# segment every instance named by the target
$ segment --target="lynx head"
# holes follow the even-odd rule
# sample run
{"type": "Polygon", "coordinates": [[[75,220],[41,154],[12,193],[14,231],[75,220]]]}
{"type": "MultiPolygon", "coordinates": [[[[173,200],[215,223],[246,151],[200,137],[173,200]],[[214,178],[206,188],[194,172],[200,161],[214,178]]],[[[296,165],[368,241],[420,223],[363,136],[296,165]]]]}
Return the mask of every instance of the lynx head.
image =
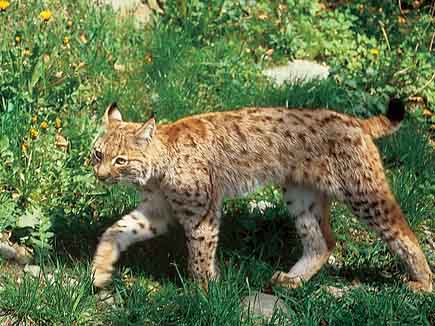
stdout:
{"type": "Polygon", "coordinates": [[[146,184],[152,175],[153,167],[151,163],[153,138],[156,128],[156,123],[153,116],[143,124],[137,123],[124,122],[121,114],[117,107],[116,103],[112,103],[107,109],[103,118],[103,125],[105,132],[96,140],[92,153],[92,160],[94,172],[98,179],[110,183],[115,183],[121,181],[142,185],[146,184]]]}

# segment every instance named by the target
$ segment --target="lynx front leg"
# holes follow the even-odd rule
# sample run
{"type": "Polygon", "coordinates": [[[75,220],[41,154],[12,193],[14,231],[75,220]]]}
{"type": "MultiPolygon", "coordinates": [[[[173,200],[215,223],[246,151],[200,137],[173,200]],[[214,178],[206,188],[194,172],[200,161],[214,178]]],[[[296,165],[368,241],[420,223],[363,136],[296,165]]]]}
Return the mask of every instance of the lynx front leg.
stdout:
{"type": "Polygon", "coordinates": [[[105,231],[98,245],[92,266],[92,270],[94,274],[94,285],[100,288],[105,286],[110,280],[116,262],[119,258],[121,252],[126,250],[132,244],[141,241],[153,238],[166,232],[171,221],[170,212],[165,203],[158,195],[151,195],[134,210],[125,216],[105,231]]]}

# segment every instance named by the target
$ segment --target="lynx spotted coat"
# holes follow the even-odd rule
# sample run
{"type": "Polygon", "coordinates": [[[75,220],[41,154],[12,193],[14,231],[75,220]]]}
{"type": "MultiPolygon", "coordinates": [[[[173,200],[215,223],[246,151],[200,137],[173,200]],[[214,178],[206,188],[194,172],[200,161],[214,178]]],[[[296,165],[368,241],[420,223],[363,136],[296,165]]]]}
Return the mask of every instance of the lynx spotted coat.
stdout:
{"type": "Polygon", "coordinates": [[[259,186],[274,184],[281,187],[289,210],[295,218],[296,228],[303,244],[303,256],[288,272],[276,272],[272,279],[273,283],[288,287],[296,287],[313,276],[327,260],[335,245],[329,221],[330,202],[333,198],[347,203],[357,217],[377,232],[395,254],[400,257],[409,272],[411,289],[432,291],[432,274],[422,251],[387,183],[379,153],[373,140],[391,133],[397,129],[404,114],[403,103],[392,99],[386,116],[379,116],[364,120],[324,109],[248,108],[233,111],[201,114],[185,118],[169,124],[157,125],[153,117],[144,123],[125,122],[115,104],[108,107],[104,119],[105,132],[95,143],[93,154],[94,173],[100,180],[111,183],[124,181],[137,185],[143,194],[143,199],[139,206],[105,231],[99,243],[93,263],[94,285],[101,288],[110,281],[115,262],[131,244],[163,234],[173,222],[181,224],[185,231],[189,256],[189,272],[206,289],[209,280],[220,276],[216,258],[223,198],[237,196],[254,190],[259,186]]]}

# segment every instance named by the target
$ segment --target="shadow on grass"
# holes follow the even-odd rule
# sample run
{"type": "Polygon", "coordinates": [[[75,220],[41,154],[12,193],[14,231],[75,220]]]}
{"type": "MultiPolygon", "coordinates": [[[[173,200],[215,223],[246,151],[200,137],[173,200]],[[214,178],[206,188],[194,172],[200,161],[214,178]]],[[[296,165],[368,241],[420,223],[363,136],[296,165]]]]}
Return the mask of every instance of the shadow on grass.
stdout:
{"type": "MultiPolygon", "coordinates": [[[[234,264],[233,268],[238,269],[243,262],[255,260],[256,264],[269,266],[273,269],[287,270],[298,260],[302,253],[301,246],[298,240],[293,220],[277,211],[273,219],[260,216],[226,216],[221,230],[218,251],[220,259],[220,264],[234,264]],[[246,221],[250,222],[252,227],[246,228],[246,221]]],[[[168,280],[180,286],[180,275],[183,279],[188,277],[187,268],[187,251],[185,237],[181,226],[176,226],[166,234],[156,238],[138,243],[128,248],[127,252],[123,252],[117,265],[119,270],[129,269],[135,275],[141,274],[158,281],[168,280]]],[[[99,236],[88,233],[59,239],[56,244],[57,256],[69,258],[64,260],[67,265],[74,265],[76,261],[91,261],[95,251],[99,236]]],[[[111,220],[99,226],[96,234],[100,235],[115,221],[111,220]]],[[[250,275],[252,271],[243,268],[242,272],[250,275]]]]}

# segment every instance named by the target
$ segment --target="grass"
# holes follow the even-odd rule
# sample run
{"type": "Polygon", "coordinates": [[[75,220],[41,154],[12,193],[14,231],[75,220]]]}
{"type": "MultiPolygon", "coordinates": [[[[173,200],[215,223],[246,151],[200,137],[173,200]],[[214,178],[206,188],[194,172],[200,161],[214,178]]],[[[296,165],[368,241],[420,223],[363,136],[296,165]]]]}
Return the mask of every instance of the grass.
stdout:
{"type": "MultiPolygon", "coordinates": [[[[95,181],[89,161],[89,149],[99,130],[101,114],[110,102],[117,101],[127,119],[141,121],[155,110],[159,122],[172,121],[190,114],[249,106],[325,107],[364,117],[382,112],[388,95],[398,94],[410,100],[409,114],[401,130],[394,135],[378,142],[392,187],[433,268],[435,255],[429,241],[435,235],[435,159],[432,145],[435,104],[435,87],[430,81],[434,66],[430,45],[434,6],[427,5],[412,10],[407,1],[401,1],[406,12],[401,14],[397,4],[356,1],[352,3],[304,1],[259,2],[255,5],[215,0],[211,10],[200,1],[167,2],[166,14],[149,27],[137,28],[129,18],[119,20],[109,9],[97,10],[83,0],[72,3],[64,0],[14,2],[0,14],[0,24],[3,28],[0,44],[0,234],[11,234],[11,240],[32,248],[43,271],[39,277],[23,274],[20,268],[4,261],[0,262],[0,320],[2,324],[48,325],[256,325],[254,316],[244,316],[238,304],[249,292],[264,289],[275,269],[287,269],[299,258],[301,251],[292,222],[281,202],[280,194],[270,187],[246,198],[226,201],[225,222],[219,253],[223,276],[205,295],[187,278],[184,242],[181,231],[133,247],[122,257],[112,288],[115,302],[109,305],[92,289],[89,265],[99,233],[138,202],[135,190],[120,186],[106,188],[95,181]],[[276,87],[262,76],[261,69],[285,62],[289,58],[310,58],[331,64],[331,77],[324,81],[276,87]],[[277,206],[262,213],[248,209],[250,200],[272,200],[277,206]],[[48,21],[42,21],[38,13],[49,8],[53,15],[48,21]]],[[[357,221],[343,205],[335,202],[332,214],[337,246],[333,254],[335,262],[328,265],[302,288],[294,290],[273,289],[287,307],[285,314],[277,312],[269,325],[408,325],[435,325],[435,296],[411,293],[403,284],[404,271],[397,258],[391,256],[383,243],[357,221]],[[342,298],[335,298],[327,290],[329,286],[351,288],[342,298]]]]}

